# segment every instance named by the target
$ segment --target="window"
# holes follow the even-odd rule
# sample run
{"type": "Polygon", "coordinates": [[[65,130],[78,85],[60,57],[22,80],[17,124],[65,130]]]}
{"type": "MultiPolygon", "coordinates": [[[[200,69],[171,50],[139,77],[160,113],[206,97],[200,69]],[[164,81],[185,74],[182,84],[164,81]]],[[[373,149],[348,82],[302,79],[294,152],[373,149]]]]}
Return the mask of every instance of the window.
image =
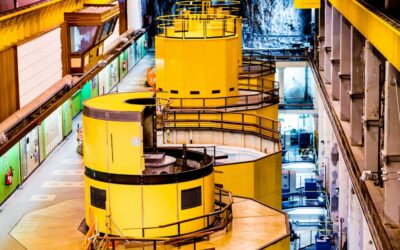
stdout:
{"type": "Polygon", "coordinates": [[[229,91],[234,91],[235,89],[236,88],[233,87],[229,88],[229,91]]]}
{"type": "Polygon", "coordinates": [[[178,94],[178,90],[171,90],[171,92],[170,90],[171,94],[178,94]]]}
{"type": "Polygon", "coordinates": [[[201,94],[200,93],[200,91],[190,91],[190,94],[195,95],[201,94]]]}
{"type": "Polygon", "coordinates": [[[105,209],[106,199],[106,191],[104,190],[93,187],[90,187],[90,191],[91,205],[93,206],[101,209],[105,209]]]}
{"type": "Polygon", "coordinates": [[[220,90],[212,90],[212,94],[219,94],[220,92],[220,90]]]}
{"type": "Polygon", "coordinates": [[[96,33],[98,27],[96,26],[72,26],[70,28],[71,48],[71,52],[76,53],[81,53],[87,50],[93,43],[94,37],[96,33]]]}
{"type": "Polygon", "coordinates": [[[193,188],[184,190],[181,191],[181,210],[193,208],[199,206],[203,205],[202,204],[201,186],[193,188]]]}

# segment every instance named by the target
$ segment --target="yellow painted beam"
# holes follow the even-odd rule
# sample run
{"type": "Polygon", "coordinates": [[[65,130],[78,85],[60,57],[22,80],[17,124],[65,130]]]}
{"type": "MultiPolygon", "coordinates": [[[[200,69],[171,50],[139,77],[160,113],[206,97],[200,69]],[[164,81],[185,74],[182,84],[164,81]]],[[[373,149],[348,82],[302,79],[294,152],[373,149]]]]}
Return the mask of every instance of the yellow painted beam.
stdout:
{"type": "Polygon", "coordinates": [[[395,67],[400,71],[400,31],[389,24],[381,18],[356,1],[357,0],[329,0],[330,3],[368,40],[372,43],[377,50],[395,67]]]}
{"type": "Polygon", "coordinates": [[[39,35],[42,33],[59,26],[64,22],[64,12],[69,12],[74,11],[83,7],[83,3],[75,0],[54,0],[40,4],[6,15],[0,17],[0,50],[8,48],[18,43],[39,35]]]}
{"type": "Polygon", "coordinates": [[[51,5],[63,1],[61,0],[53,0],[51,1],[45,2],[40,4],[34,5],[31,7],[14,12],[3,16],[0,16],[0,21],[1,21],[15,17],[26,13],[31,12],[38,9],[51,5]]]}
{"type": "Polygon", "coordinates": [[[84,0],[84,4],[108,4],[112,2],[114,2],[114,0],[84,0]]]}
{"type": "Polygon", "coordinates": [[[294,0],[294,7],[298,9],[307,9],[316,8],[320,8],[320,0],[294,0]]]}

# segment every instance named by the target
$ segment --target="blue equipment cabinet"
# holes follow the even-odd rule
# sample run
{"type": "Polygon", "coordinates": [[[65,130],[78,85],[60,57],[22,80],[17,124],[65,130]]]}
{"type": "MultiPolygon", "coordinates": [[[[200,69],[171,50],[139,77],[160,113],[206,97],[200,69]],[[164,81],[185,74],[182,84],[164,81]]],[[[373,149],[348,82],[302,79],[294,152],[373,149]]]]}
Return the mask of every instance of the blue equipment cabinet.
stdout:
{"type": "Polygon", "coordinates": [[[318,198],[319,194],[317,184],[317,180],[314,178],[305,178],[305,184],[304,188],[305,192],[305,195],[307,199],[314,199],[318,198]]]}

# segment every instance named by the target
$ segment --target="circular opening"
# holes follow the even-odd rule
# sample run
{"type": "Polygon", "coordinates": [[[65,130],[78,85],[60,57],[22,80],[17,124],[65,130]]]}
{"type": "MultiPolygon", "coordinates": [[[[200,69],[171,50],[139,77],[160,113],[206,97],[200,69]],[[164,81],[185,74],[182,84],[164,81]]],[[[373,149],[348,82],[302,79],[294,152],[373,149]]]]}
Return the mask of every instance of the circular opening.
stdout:
{"type": "Polygon", "coordinates": [[[129,104],[140,105],[149,105],[147,106],[155,105],[156,103],[156,99],[154,98],[136,98],[132,99],[129,99],[125,101],[125,102],[129,104]]]}

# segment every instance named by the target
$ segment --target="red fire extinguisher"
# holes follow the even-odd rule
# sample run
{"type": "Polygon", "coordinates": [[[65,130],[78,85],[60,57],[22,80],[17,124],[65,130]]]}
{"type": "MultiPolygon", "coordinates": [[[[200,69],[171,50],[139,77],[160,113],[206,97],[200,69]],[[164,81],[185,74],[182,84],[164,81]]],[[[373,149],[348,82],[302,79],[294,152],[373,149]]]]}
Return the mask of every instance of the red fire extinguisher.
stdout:
{"type": "Polygon", "coordinates": [[[5,184],[8,185],[12,185],[13,177],[13,171],[11,167],[10,167],[7,172],[5,176],[5,184]]]}

